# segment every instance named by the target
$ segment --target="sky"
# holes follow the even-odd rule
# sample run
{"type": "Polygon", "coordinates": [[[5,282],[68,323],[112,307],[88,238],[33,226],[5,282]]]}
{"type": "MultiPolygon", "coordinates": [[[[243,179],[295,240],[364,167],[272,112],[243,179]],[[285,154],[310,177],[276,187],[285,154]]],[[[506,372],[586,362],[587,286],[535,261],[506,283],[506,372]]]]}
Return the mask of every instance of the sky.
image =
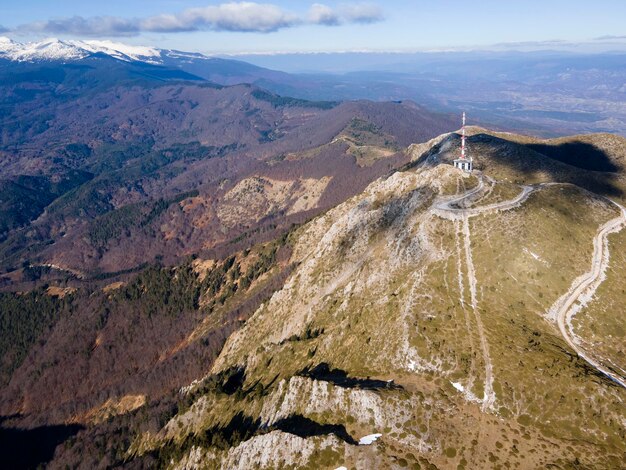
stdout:
{"type": "Polygon", "coordinates": [[[53,37],[72,39],[112,39],[122,42],[213,54],[364,51],[419,51],[461,49],[499,49],[534,50],[538,49],[609,50],[626,50],[626,0],[484,0],[470,2],[455,0],[412,0],[332,1],[282,0],[254,2],[195,0],[191,1],[175,0],[0,0],[0,34],[21,42],[53,37]]]}

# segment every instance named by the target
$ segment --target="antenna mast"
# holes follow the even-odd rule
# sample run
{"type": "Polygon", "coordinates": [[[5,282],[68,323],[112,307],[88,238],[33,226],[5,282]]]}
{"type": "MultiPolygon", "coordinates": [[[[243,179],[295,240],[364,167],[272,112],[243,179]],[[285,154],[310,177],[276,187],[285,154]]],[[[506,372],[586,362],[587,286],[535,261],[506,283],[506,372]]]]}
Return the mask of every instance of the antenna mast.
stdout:
{"type": "Polygon", "coordinates": [[[461,153],[460,157],[454,160],[454,167],[460,169],[468,173],[471,173],[473,169],[473,159],[470,155],[469,159],[466,154],[467,151],[466,146],[466,115],[463,111],[462,117],[461,140],[461,153]]]}
{"type": "Polygon", "coordinates": [[[465,159],[466,157],[466,149],[465,145],[466,139],[465,129],[466,121],[466,116],[465,112],[463,112],[462,119],[462,133],[461,154],[461,159],[465,159]]]}

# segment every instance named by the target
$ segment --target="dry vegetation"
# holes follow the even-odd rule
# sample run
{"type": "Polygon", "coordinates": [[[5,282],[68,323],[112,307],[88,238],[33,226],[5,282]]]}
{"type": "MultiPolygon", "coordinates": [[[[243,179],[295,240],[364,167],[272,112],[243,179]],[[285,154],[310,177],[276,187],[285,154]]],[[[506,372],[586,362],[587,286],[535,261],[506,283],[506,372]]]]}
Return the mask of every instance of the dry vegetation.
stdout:
{"type": "Polygon", "coordinates": [[[596,351],[600,357],[604,358],[606,365],[617,370],[621,375],[626,375],[626,325],[624,319],[626,315],[625,306],[626,291],[624,287],[624,279],[626,279],[626,253],[622,247],[626,247],[626,233],[622,231],[609,237],[611,258],[604,282],[600,285],[595,294],[577,313],[573,322],[575,332],[589,350],[596,351]]]}
{"type": "MultiPolygon", "coordinates": [[[[483,176],[467,176],[445,164],[458,151],[458,138],[454,134],[432,142],[433,149],[412,149],[414,163],[370,184],[365,190],[275,241],[225,257],[198,258],[176,268],[153,268],[101,294],[110,310],[105,323],[68,339],[71,344],[84,336],[91,351],[82,351],[90,368],[109,362],[115,354],[99,356],[123,343],[130,367],[109,370],[107,394],[83,403],[69,415],[104,425],[126,426],[107,463],[185,468],[389,468],[619,468],[626,452],[623,402],[626,393],[575,353],[562,338],[549,309],[578,276],[588,271],[597,229],[619,213],[605,198],[624,186],[623,175],[587,170],[549,157],[523,145],[545,145],[529,139],[487,135],[479,129],[469,141],[483,176]],[[170,386],[186,384],[175,399],[150,401],[165,379],[170,386]],[[493,207],[522,195],[521,184],[559,183],[535,186],[519,203],[493,207]],[[383,436],[371,445],[357,445],[360,437],[379,432],[383,436]],[[471,200],[447,206],[454,197],[475,189],[471,200]],[[140,369],[133,380],[113,381],[135,367],[140,369]],[[137,362],[138,350],[151,352],[146,363],[137,362]],[[598,194],[588,191],[601,182],[606,192],[598,194]],[[146,405],[135,408],[145,394],[146,405]]],[[[619,367],[623,367],[623,316],[615,314],[623,303],[624,231],[609,237],[611,262],[596,296],[575,316],[575,331],[593,351],[619,367]]],[[[285,209],[292,203],[321,196],[320,177],[291,183],[257,174],[224,186],[225,201],[241,212],[217,215],[235,220],[285,209]]],[[[58,366],[41,363],[51,355],[35,352],[11,383],[37,393],[37,382],[27,382],[33,364],[41,369],[47,389],[58,366]]],[[[89,449],[87,432],[59,454],[58,462],[76,462],[81,449],[89,449]]],[[[51,317],[53,328],[45,348],[51,348],[73,323],[51,317]]],[[[345,131],[381,143],[378,131],[354,126],[345,131]]],[[[58,309],[77,296],[82,299],[80,290],[62,299],[46,296],[58,309]]],[[[105,380],[96,375],[86,388],[105,380]]]]}
{"type": "MultiPolygon", "coordinates": [[[[160,448],[179,458],[221,463],[258,454],[263,437],[286,419],[310,420],[319,428],[347,440],[330,445],[333,451],[273,454],[273,464],[302,466],[309,468],[340,466],[409,466],[434,464],[440,468],[535,467],[579,465],[601,468],[617,466],[623,452],[621,390],[595,374],[585,362],[571,353],[546,315],[550,306],[587,267],[598,226],[615,216],[617,211],[602,199],[571,185],[546,186],[535,191],[519,208],[477,216],[470,220],[471,250],[476,279],[478,316],[471,312],[470,272],[463,253],[462,221],[441,219],[428,210],[435,194],[461,192],[476,185],[456,172],[441,166],[431,170],[401,173],[371,185],[366,191],[299,230],[293,258],[300,265],[286,285],[229,339],[212,372],[225,375],[235,367],[246,372],[235,397],[199,384],[192,391],[192,408],[175,418],[156,435],[144,435],[132,448],[133,455],[160,448]],[[193,437],[228,423],[238,412],[255,423],[244,440],[230,443],[225,450],[201,451],[213,445],[193,437]],[[354,384],[378,381],[381,391],[336,382],[338,373],[299,378],[303,371],[323,362],[348,373],[354,384]],[[486,414],[479,409],[486,384],[485,364],[493,365],[495,402],[486,414]],[[371,447],[354,447],[348,440],[381,431],[383,438],[371,447]],[[480,346],[479,329],[483,327],[490,353],[486,357],[480,346]],[[162,444],[173,437],[181,454],[162,444]],[[403,388],[385,385],[388,378],[403,388]],[[452,386],[452,382],[463,386],[463,393],[452,386]]],[[[518,196],[520,188],[509,182],[495,182],[473,202],[476,207],[518,196]]],[[[300,446],[318,448],[320,438],[310,437],[300,446]]]]}

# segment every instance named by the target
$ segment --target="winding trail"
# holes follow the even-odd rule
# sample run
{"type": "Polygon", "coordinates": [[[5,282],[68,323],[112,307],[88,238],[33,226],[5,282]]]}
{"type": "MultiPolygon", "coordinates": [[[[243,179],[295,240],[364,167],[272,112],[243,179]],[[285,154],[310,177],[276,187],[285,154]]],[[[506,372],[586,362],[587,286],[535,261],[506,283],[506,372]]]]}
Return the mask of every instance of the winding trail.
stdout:
{"type": "MultiPolygon", "coordinates": [[[[442,198],[433,203],[432,209],[437,215],[455,220],[461,219],[464,250],[471,304],[474,316],[485,368],[485,376],[483,388],[482,411],[492,409],[496,399],[496,395],[493,386],[494,381],[493,374],[493,368],[487,339],[478,306],[477,295],[477,283],[471,249],[471,235],[469,225],[469,217],[492,211],[512,209],[522,204],[537,187],[523,186],[520,194],[513,199],[474,208],[467,208],[461,207],[462,203],[481,193],[484,189],[484,176],[479,173],[479,183],[476,187],[457,196],[442,198]]],[[[459,279],[461,289],[463,284],[459,279]]]]}
{"type": "Polygon", "coordinates": [[[472,197],[480,192],[484,187],[483,181],[481,176],[479,185],[475,188],[459,196],[455,196],[451,198],[443,198],[435,202],[433,206],[433,210],[452,213],[470,217],[478,215],[487,212],[502,210],[509,210],[519,206],[528,199],[531,193],[548,184],[541,184],[533,186],[522,186],[522,190],[518,196],[511,200],[470,208],[458,207],[460,203],[472,197]]]}
{"type": "Polygon", "coordinates": [[[475,317],[479,339],[485,364],[485,377],[483,391],[483,400],[482,409],[485,411],[491,408],[495,402],[496,397],[493,388],[493,366],[491,360],[488,343],[478,308],[477,297],[477,284],[471,250],[471,242],[469,224],[469,218],[465,215],[463,222],[464,248],[465,252],[471,303],[472,309],[475,317]]]}
{"type": "Polygon", "coordinates": [[[622,230],[626,223],[626,208],[616,202],[608,199],[620,209],[620,216],[609,221],[601,226],[593,241],[594,248],[591,266],[591,270],[575,280],[568,292],[557,301],[550,310],[554,314],[558,326],[563,337],[570,347],[582,358],[594,368],[622,387],[626,388],[626,379],[606,367],[599,361],[592,357],[576,343],[575,335],[571,329],[571,319],[575,313],[574,305],[586,292],[588,288],[592,288],[598,281],[608,266],[609,258],[608,235],[622,230]]]}
{"type": "MultiPolygon", "coordinates": [[[[576,343],[575,335],[571,329],[571,319],[576,312],[575,303],[590,289],[597,288],[609,262],[608,235],[622,230],[626,225],[626,208],[611,199],[605,198],[620,209],[620,216],[609,221],[601,226],[593,241],[594,248],[590,271],[577,278],[568,291],[550,309],[551,317],[555,320],[564,339],[573,350],[592,367],[616,383],[626,388],[626,379],[605,366],[576,343]]],[[[464,208],[460,205],[484,190],[483,174],[478,173],[479,183],[477,187],[457,196],[440,198],[434,202],[431,209],[439,216],[454,220],[461,220],[463,225],[464,245],[470,291],[471,302],[475,317],[485,364],[485,376],[483,410],[490,408],[496,400],[493,390],[493,374],[488,345],[476,301],[476,281],[471,253],[471,243],[469,225],[469,217],[493,211],[508,210],[518,207],[527,200],[531,193],[543,187],[556,185],[560,183],[543,183],[531,186],[523,186],[519,195],[510,200],[477,207],[464,208]]]]}

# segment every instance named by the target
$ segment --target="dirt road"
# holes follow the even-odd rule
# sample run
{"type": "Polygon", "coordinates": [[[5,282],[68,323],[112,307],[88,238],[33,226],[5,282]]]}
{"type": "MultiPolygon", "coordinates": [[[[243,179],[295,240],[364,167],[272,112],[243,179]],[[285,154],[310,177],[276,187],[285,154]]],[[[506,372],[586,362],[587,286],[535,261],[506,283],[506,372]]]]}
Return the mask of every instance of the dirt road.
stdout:
{"type": "MultiPolygon", "coordinates": [[[[626,379],[606,367],[576,343],[575,336],[569,327],[574,311],[573,306],[594,283],[598,283],[600,277],[607,267],[609,260],[608,235],[622,230],[626,224],[626,208],[609,199],[614,204],[620,209],[621,215],[601,226],[593,241],[594,248],[590,271],[576,279],[566,294],[559,299],[551,309],[559,329],[564,339],[574,351],[594,368],[618,384],[626,388],[626,379]]],[[[510,200],[483,206],[464,208],[462,203],[484,190],[483,176],[479,173],[479,186],[457,196],[442,198],[433,203],[432,210],[442,217],[462,220],[465,243],[465,251],[472,305],[476,318],[481,345],[485,362],[485,394],[482,406],[491,406],[495,400],[491,386],[493,382],[492,369],[488,347],[478,311],[475,295],[477,282],[474,274],[471,253],[468,218],[477,215],[500,210],[509,210],[519,206],[528,199],[531,193],[543,187],[555,185],[559,183],[544,183],[532,186],[523,186],[519,195],[510,200]]]]}
{"type": "Polygon", "coordinates": [[[593,367],[626,389],[626,379],[607,368],[578,345],[570,328],[571,319],[574,314],[573,306],[600,277],[607,267],[610,260],[608,242],[608,234],[621,231],[626,223],[626,208],[612,201],[620,209],[621,215],[601,226],[593,241],[594,248],[591,266],[591,270],[575,280],[567,294],[559,299],[553,308],[555,311],[556,321],[564,339],[575,352],[593,367]]]}

